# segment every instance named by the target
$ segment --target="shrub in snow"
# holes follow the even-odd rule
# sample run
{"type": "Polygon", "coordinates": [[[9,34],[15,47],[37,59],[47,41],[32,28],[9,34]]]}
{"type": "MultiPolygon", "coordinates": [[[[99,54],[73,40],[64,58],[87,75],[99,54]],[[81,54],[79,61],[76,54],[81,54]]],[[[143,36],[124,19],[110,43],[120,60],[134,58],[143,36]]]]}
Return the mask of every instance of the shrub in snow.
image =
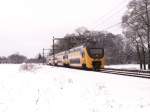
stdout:
{"type": "Polygon", "coordinates": [[[35,64],[28,63],[24,63],[20,66],[20,70],[27,71],[34,71],[40,68],[40,66],[35,64]]]}

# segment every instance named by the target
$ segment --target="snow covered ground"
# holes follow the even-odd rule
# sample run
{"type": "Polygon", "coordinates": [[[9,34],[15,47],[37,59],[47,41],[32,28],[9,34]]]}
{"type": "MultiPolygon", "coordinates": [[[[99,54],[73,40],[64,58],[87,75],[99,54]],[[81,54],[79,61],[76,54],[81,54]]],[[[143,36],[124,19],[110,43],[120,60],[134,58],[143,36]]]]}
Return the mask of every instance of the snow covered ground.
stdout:
{"type": "Polygon", "coordinates": [[[31,66],[31,69],[28,71],[25,70],[23,65],[14,65],[0,64],[0,112],[150,112],[150,79],[144,79],[140,78],[114,75],[103,73],[98,73],[90,71],[84,71],[65,68],[60,68],[48,66],[38,65],[31,66]]]}

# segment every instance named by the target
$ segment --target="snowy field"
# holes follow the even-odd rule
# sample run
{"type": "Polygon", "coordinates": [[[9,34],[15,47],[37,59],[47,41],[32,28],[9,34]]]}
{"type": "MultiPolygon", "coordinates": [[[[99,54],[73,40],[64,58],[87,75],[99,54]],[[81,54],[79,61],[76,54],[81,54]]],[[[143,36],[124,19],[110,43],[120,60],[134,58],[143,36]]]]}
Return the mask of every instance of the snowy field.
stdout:
{"type": "Polygon", "coordinates": [[[146,79],[138,78],[134,77],[120,76],[103,73],[98,73],[90,71],[84,71],[65,68],[60,68],[48,66],[38,65],[31,66],[31,69],[27,72],[26,69],[23,69],[24,65],[14,65],[0,64],[0,112],[150,112],[150,80],[146,79]]]}

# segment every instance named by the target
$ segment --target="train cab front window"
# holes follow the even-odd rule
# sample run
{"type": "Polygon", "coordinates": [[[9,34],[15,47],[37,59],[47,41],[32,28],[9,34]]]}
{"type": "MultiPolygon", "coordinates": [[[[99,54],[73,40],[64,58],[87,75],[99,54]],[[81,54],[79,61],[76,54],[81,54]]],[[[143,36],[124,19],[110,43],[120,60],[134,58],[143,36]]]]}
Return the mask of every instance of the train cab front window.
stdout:
{"type": "Polygon", "coordinates": [[[104,55],[104,49],[102,48],[89,48],[89,55],[90,53],[91,57],[96,58],[102,58],[104,55]]]}
{"type": "Polygon", "coordinates": [[[103,54],[103,50],[99,48],[93,48],[89,49],[91,54],[95,55],[99,54],[103,54]]]}
{"type": "Polygon", "coordinates": [[[87,50],[89,55],[93,58],[103,58],[104,54],[104,49],[99,45],[102,45],[97,42],[89,42],[87,45],[87,50]]]}

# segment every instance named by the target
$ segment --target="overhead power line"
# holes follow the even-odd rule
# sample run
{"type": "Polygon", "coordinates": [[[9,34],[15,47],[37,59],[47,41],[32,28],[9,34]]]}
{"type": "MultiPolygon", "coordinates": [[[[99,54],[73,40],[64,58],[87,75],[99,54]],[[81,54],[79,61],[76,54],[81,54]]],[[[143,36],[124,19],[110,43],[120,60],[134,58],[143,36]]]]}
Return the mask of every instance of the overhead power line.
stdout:
{"type": "Polygon", "coordinates": [[[117,22],[119,23],[116,23],[112,25],[105,28],[103,28],[103,30],[107,30],[117,26],[117,25],[121,25],[121,22],[117,22]]]}
{"type": "MultiPolygon", "coordinates": [[[[117,26],[117,25],[121,25],[122,22],[117,22],[119,23],[116,23],[112,25],[105,28],[103,28],[103,30],[107,30],[117,26]]],[[[144,13],[139,11],[137,15],[133,16],[131,19],[133,19],[140,15],[144,15],[142,14],[144,13]],[[139,14],[139,12],[140,12],[140,13],[139,14]]],[[[150,9],[147,10],[150,11],[150,9]]]]}
{"type": "Polygon", "coordinates": [[[96,24],[96,26],[94,26],[94,28],[92,28],[93,29],[97,28],[99,25],[103,25],[104,23],[108,22],[108,20],[110,20],[113,16],[115,16],[120,13],[123,10],[123,8],[125,8],[126,4],[124,3],[129,0],[124,0],[120,2],[115,8],[108,12],[108,13],[105,14],[105,15],[98,19],[98,21],[101,21],[101,23],[100,24],[96,24]],[[116,7],[120,7],[119,10],[118,10],[114,12],[114,9],[116,9],[116,7]],[[110,15],[110,16],[107,16],[107,15],[110,15]],[[122,5],[122,4],[124,4],[122,5]],[[121,7],[120,6],[121,6],[121,7]],[[113,13],[112,13],[113,12],[113,13]]]}
{"type": "MultiPolygon", "coordinates": [[[[119,23],[116,23],[105,28],[103,28],[103,30],[107,30],[118,26],[119,24],[120,26],[122,22],[117,22],[119,23]]],[[[136,13],[139,13],[135,15],[131,18],[129,19],[132,19],[136,18],[136,17],[144,14],[143,11],[139,11],[136,13]]],[[[150,9],[147,10],[150,11],[150,9]]]]}

